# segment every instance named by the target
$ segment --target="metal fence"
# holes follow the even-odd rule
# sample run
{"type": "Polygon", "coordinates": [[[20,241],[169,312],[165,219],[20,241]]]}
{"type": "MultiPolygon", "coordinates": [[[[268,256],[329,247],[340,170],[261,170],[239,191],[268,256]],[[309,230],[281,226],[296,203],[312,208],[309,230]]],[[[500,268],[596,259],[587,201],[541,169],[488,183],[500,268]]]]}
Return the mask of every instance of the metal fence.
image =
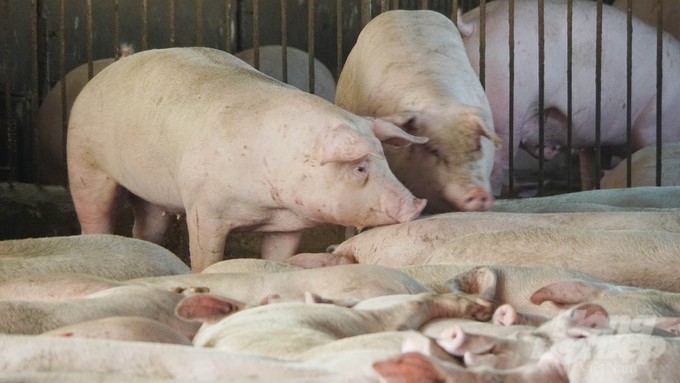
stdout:
{"type": "MultiPolygon", "coordinates": [[[[314,58],[319,59],[337,76],[363,25],[378,14],[390,9],[434,9],[456,21],[458,9],[464,12],[477,6],[483,8],[491,1],[379,0],[0,0],[0,180],[37,183],[37,167],[42,163],[37,151],[41,138],[36,129],[37,110],[50,89],[59,83],[62,91],[62,127],[65,131],[67,120],[65,75],[77,66],[87,62],[89,79],[94,73],[94,62],[99,59],[115,57],[122,42],[133,44],[137,50],[178,46],[207,46],[232,52],[255,47],[254,60],[256,68],[259,60],[258,47],[268,44],[296,47],[309,52],[309,89],[314,89],[314,58]]],[[[602,171],[600,140],[600,110],[598,106],[595,124],[596,146],[594,175],[602,171]]],[[[563,177],[569,190],[580,181],[572,174],[571,143],[566,150],[568,155],[563,177]]],[[[630,76],[632,62],[630,49],[632,30],[629,11],[627,40],[629,49],[627,62],[628,106],[633,92],[630,76]]],[[[602,8],[611,1],[594,0],[598,5],[596,42],[601,53],[602,35],[602,8]]],[[[658,29],[657,85],[660,96],[663,73],[660,62],[663,50],[660,25],[658,29]]],[[[546,178],[541,150],[535,179],[540,194],[546,178]]],[[[480,45],[480,81],[485,82],[484,61],[488,55],[482,34],[480,45]]],[[[539,142],[543,145],[544,113],[542,93],[539,98],[539,142]]],[[[515,61],[511,56],[509,70],[510,76],[509,113],[513,113],[513,77],[515,61]]],[[[602,89],[599,80],[602,66],[601,55],[597,55],[597,102],[599,107],[602,89]]],[[[510,146],[510,171],[508,180],[511,190],[517,171],[510,146]]],[[[571,50],[568,50],[569,70],[566,74],[568,85],[568,99],[572,99],[571,76],[571,50]]],[[[657,185],[661,178],[661,145],[658,139],[657,154],[657,185]]],[[[536,0],[539,7],[539,34],[545,22],[542,16],[543,0],[536,0]]],[[[544,61],[544,40],[539,38],[539,65],[544,61]]],[[[538,77],[539,89],[543,92],[544,68],[539,66],[538,77]]],[[[662,132],[661,113],[657,114],[658,138],[662,132]]],[[[508,37],[512,42],[514,26],[511,15],[508,37]]],[[[631,120],[630,110],[627,115],[629,140],[631,120]]],[[[570,130],[572,109],[569,109],[567,126],[570,130]]],[[[657,109],[661,109],[661,97],[657,97],[657,109]]],[[[282,66],[286,66],[285,52],[282,57],[282,66]]],[[[572,0],[568,0],[571,15],[572,0]]],[[[65,145],[65,141],[51,144],[65,145]]]]}

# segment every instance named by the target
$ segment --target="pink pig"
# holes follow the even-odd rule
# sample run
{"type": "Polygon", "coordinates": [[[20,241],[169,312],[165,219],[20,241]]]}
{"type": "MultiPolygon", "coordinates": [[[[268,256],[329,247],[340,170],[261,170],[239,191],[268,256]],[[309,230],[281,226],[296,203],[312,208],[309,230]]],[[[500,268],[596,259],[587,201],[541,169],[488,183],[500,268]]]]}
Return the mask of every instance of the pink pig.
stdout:
{"type": "Polygon", "coordinates": [[[67,153],[70,188],[83,233],[111,233],[115,226],[115,217],[126,198],[130,195],[135,218],[132,236],[160,243],[171,215],[186,214],[189,235],[192,270],[197,272],[222,259],[227,235],[234,230],[266,232],[262,250],[262,258],[282,260],[295,254],[303,229],[325,222],[346,226],[365,227],[409,221],[418,216],[427,202],[413,196],[392,174],[384,157],[380,140],[387,140],[396,145],[427,142],[427,138],[411,136],[386,121],[356,116],[320,98],[268,77],[230,54],[210,48],[171,48],[141,52],[110,65],[88,83],[74,104],[69,125],[67,153]]]}

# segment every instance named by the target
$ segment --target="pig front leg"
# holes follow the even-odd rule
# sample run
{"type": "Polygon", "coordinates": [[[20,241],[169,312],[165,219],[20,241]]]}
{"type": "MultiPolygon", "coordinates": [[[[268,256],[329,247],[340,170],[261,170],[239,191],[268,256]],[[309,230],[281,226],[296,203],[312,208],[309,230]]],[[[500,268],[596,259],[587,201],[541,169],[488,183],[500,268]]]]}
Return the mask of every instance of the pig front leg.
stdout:
{"type": "Polygon", "coordinates": [[[151,204],[135,196],[131,195],[130,201],[133,209],[134,221],[132,232],[134,238],[143,239],[161,245],[165,245],[165,235],[171,219],[176,216],[166,213],[161,207],[151,204]]]}
{"type": "Polygon", "coordinates": [[[303,233],[303,231],[295,231],[291,232],[268,232],[264,234],[261,246],[261,257],[266,260],[279,261],[283,261],[295,255],[299,247],[303,233]]]}
{"type": "Polygon", "coordinates": [[[187,226],[190,242],[190,256],[191,268],[193,273],[198,273],[207,267],[213,264],[223,260],[227,236],[234,226],[220,218],[194,207],[187,210],[187,226]]]}

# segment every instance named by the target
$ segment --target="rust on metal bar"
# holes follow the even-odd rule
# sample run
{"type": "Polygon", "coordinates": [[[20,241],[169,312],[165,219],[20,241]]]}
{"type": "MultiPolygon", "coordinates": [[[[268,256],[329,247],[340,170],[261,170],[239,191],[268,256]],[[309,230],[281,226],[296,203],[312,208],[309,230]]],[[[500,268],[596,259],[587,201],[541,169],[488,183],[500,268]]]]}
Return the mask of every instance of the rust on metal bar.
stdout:
{"type": "Polygon", "coordinates": [[[451,3],[451,15],[450,17],[453,22],[457,25],[458,17],[458,11],[459,7],[458,0],[452,0],[451,3]]]}

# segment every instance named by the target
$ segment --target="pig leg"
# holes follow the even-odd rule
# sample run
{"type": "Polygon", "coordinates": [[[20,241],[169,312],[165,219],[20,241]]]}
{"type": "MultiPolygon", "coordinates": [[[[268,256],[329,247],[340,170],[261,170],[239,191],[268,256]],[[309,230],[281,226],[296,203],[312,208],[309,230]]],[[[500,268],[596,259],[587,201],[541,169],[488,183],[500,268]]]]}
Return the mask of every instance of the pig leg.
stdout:
{"type": "Polygon", "coordinates": [[[128,195],[127,191],[106,174],[96,169],[72,161],[69,165],[69,174],[70,190],[80,225],[83,234],[114,234],[116,219],[128,195]]]}
{"type": "Polygon", "coordinates": [[[165,243],[165,233],[173,216],[166,213],[163,209],[144,200],[136,196],[131,196],[130,200],[133,208],[134,218],[134,222],[132,232],[134,238],[143,239],[161,245],[165,243]]]}
{"type": "Polygon", "coordinates": [[[199,273],[205,268],[213,264],[223,260],[226,243],[226,239],[233,226],[222,218],[206,212],[211,210],[202,209],[194,204],[191,208],[187,209],[186,217],[187,221],[187,228],[189,236],[190,260],[192,272],[199,273]]]}
{"type": "Polygon", "coordinates": [[[264,235],[261,246],[261,257],[264,259],[274,261],[285,261],[286,259],[291,257],[296,253],[302,238],[303,232],[301,231],[294,232],[269,232],[264,235]]]}

